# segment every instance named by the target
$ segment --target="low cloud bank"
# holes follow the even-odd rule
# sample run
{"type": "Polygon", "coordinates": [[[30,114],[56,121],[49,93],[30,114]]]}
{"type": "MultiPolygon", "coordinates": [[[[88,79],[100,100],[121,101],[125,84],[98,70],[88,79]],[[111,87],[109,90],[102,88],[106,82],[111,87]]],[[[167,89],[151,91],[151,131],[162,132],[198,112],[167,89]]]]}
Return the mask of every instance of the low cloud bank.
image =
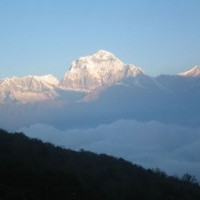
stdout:
{"type": "Polygon", "coordinates": [[[200,154],[199,156],[200,148],[200,128],[192,128],[173,125],[166,125],[156,121],[146,122],[146,123],[133,120],[119,120],[107,125],[101,125],[96,128],[88,129],[86,130],[76,129],[64,131],[59,130],[51,126],[42,124],[36,124],[29,127],[20,129],[22,131],[29,137],[43,139],[41,140],[51,142],[57,145],[76,150],[83,149],[99,153],[104,153],[124,158],[135,163],[147,168],[159,168],[169,174],[181,176],[185,173],[189,173],[196,176],[196,177],[200,182],[200,154]]]}

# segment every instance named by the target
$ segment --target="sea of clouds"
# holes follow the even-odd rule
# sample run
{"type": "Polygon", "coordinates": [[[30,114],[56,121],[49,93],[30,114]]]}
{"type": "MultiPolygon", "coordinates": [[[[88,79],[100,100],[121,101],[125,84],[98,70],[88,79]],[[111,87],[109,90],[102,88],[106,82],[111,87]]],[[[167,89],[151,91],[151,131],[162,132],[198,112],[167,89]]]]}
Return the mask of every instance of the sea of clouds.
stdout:
{"type": "Polygon", "coordinates": [[[104,153],[118,157],[121,157],[134,163],[141,165],[146,168],[159,168],[167,173],[171,175],[176,175],[180,177],[185,173],[189,173],[195,176],[200,182],[200,154],[199,156],[200,148],[200,128],[187,127],[169,124],[167,125],[157,121],[144,122],[140,122],[133,120],[119,120],[109,124],[103,124],[96,127],[95,128],[85,129],[59,130],[50,125],[40,124],[32,125],[29,127],[19,129],[29,137],[42,139],[43,141],[50,142],[57,145],[75,150],[83,149],[98,153],[104,153]]]}

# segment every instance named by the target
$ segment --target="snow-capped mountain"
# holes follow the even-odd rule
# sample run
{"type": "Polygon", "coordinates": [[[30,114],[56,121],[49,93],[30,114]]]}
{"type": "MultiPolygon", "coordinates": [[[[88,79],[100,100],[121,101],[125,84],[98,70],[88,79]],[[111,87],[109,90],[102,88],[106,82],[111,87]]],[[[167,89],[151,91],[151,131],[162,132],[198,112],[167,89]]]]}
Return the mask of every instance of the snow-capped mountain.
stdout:
{"type": "Polygon", "coordinates": [[[179,75],[184,76],[189,76],[193,77],[200,76],[200,66],[199,65],[195,65],[195,66],[188,70],[184,72],[179,73],[179,75]]]}
{"type": "Polygon", "coordinates": [[[195,66],[189,70],[181,73],[176,76],[169,76],[165,75],[156,77],[147,76],[142,69],[131,64],[126,64],[124,63],[112,53],[104,50],[100,50],[93,54],[80,58],[72,62],[71,67],[65,74],[61,82],[58,81],[53,75],[39,76],[32,76],[32,75],[20,78],[18,77],[13,77],[0,80],[0,103],[18,102],[23,103],[28,103],[37,102],[59,98],[63,102],[89,101],[99,98],[99,96],[106,92],[106,90],[110,91],[114,88],[130,88],[138,91],[153,92],[171,94],[186,94],[191,91],[199,90],[200,82],[198,76],[200,77],[200,66],[195,66]],[[193,77],[188,79],[187,77],[193,77]],[[110,86],[114,86],[111,89],[110,86]]]}
{"type": "Polygon", "coordinates": [[[117,82],[122,80],[127,77],[135,77],[140,74],[142,74],[145,72],[141,69],[133,65],[125,64],[120,60],[113,54],[107,51],[103,50],[99,50],[99,51],[91,55],[84,57],[79,58],[78,60],[73,61],[70,70],[66,72],[62,81],[61,84],[62,87],[68,90],[87,91],[91,91],[99,87],[104,86],[109,86],[117,82]]]}
{"type": "Polygon", "coordinates": [[[7,78],[1,81],[0,84],[0,103],[14,101],[26,103],[31,102],[43,101],[44,100],[53,99],[57,97],[57,94],[54,89],[58,85],[59,81],[52,75],[48,75],[44,76],[28,76],[20,78],[18,77],[7,78]]]}
{"type": "Polygon", "coordinates": [[[143,75],[144,71],[142,69],[130,64],[125,64],[113,54],[107,51],[103,50],[99,50],[99,51],[91,55],[85,57],[81,57],[78,59],[72,62],[71,68],[66,73],[62,81],[60,83],[53,75],[39,76],[34,76],[32,75],[20,78],[16,77],[7,78],[3,80],[0,80],[0,103],[11,102],[19,102],[26,103],[42,101],[52,99],[66,97],[65,93],[68,91],[87,92],[93,91],[98,88],[102,87],[106,88],[114,84],[123,80],[128,77],[138,77],[138,75],[143,75]]]}
{"type": "Polygon", "coordinates": [[[158,120],[164,122],[169,122],[194,125],[199,125],[200,121],[200,116],[199,112],[200,108],[199,102],[200,96],[200,79],[199,66],[195,66],[189,71],[175,75],[161,75],[157,77],[153,77],[146,75],[142,69],[133,65],[125,64],[113,54],[107,51],[101,50],[93,54],[74,61],[61,82],[51,75],[41,76],[28,76],[20,78],[16,77],[8,78],[0,81],[0,126],[6,129],[11,128],[17,129],[23,126],[27,126],[36,123],[46,123],[63,129],[76,128],[90,128],[105,123],[109,123],[121,119],[133,119],[141,121],[152,120],[158,120]]]}

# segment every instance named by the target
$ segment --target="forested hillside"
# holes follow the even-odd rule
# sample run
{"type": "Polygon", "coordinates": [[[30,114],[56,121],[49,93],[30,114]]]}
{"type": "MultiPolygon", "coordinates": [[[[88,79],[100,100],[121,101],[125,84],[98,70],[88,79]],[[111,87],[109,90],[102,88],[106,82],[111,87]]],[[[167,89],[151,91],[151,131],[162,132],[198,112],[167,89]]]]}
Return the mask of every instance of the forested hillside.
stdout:
{"type": "Polygon", "coordinates": [[[29,139],[21,133],[8,134],[5,130],[0,130],[0,200],[62,200],[66,199],[73,200],[77,199],[86,200],[110,200],[143,199],[154,200],[165,199],[169,200],[178,199],[182,200],[189,199],[200,199],[200,188],[191,176],[185,176],[185,180],[180,180],[175,177],[170,177],[158,170],[146,170],[122,159],[116,158],[103,154],[99,155],[89,152],[83,151],[77,152],[60,148],[48,143],[44,143],[35,139],[29,139]]]}

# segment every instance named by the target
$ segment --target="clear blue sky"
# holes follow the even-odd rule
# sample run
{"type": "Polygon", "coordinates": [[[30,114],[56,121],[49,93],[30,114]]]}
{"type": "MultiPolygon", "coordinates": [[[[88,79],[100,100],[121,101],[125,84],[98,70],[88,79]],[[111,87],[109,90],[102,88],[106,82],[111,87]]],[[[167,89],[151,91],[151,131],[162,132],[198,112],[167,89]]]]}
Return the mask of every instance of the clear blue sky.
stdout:
{"type": "Polygon", "coordinates": [[[120,59],[126,63],[131,63],[141,67],[149,74],[154,76],[165,73],[172,74],[185,70],[189,67],[196,64],[200,64],[200,0],[0,0],[0,78],[13,75],[22,76],[30,74],[40,75],[51,73],[60,79],[68,68],[70,67],[71,61],[81,56],[90,54],[100,49],[104,49],[112,52],[117,55],[120,59]]]}

